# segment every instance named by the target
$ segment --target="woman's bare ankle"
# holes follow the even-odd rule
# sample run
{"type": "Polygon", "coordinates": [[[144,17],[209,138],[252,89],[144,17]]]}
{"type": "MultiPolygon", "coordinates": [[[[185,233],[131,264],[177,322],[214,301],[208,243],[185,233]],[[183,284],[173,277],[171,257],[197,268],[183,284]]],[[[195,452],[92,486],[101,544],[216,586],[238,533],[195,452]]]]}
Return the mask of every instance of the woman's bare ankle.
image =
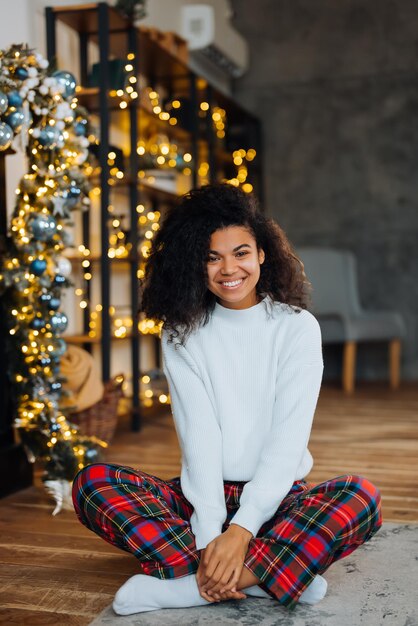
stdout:
{"type": "Polygon", "coordinates": [[[253,573],[244,566],[240,578],[236,587],[239,590],[241,590],[254,585],[259,585],[260,581],[253,573]]]}

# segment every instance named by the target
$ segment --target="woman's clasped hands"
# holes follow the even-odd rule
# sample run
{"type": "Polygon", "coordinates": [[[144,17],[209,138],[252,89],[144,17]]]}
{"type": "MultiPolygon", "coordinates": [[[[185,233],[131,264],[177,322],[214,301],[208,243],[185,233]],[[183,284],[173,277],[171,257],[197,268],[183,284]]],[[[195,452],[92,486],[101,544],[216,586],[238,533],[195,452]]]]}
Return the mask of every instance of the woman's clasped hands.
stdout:
{"type": "Polygon", "coordinates": [[[196,577],[200,593],[203,598],[210,602],[232,599],[242,599],[247,596],[236,588],[243,569],[245,558],[252,535],[249,531],[235,524],[231,524],[228,529],[209,543],[205,549],[201,551],[201,558],[196,577]]]}

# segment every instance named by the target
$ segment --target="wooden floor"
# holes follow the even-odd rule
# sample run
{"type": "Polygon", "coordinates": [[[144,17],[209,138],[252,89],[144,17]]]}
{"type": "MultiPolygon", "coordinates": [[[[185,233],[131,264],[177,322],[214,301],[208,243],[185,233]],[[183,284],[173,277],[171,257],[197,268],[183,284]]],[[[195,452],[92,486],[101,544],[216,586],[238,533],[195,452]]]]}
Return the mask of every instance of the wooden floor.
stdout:
{"type": "MultiPolygon", "coordinates": [[[[110,602],[116,590],[128,577],[137,571],[137,564],[134,558],[108,545],[80,525],[72,512],[63,512],[53,519],[51,502],[40,487],[33,487],[0,501],[0,624],[23,626],[50,625],[85,626],[110,602]]],[[[364,474],[382,490],[384,519],[388,521],[418,522],[418,495],[416,487],[418,472],[418,385],[412,385],[393,393],[381,387],[361,387],[353,397],[347,398],[338,389],[324,388],[320,398],[310,445],[316,464],[308,479],[314,483],[344,473],[364,474]]],[[[146,415],[142,431],[137,434],[130,433],[128,422],[122,421],[114,442],[107,454],[107,460],[138,467],[166,479],[179,473],[179,455],[175,433],[169,415],[146,415]]]]}

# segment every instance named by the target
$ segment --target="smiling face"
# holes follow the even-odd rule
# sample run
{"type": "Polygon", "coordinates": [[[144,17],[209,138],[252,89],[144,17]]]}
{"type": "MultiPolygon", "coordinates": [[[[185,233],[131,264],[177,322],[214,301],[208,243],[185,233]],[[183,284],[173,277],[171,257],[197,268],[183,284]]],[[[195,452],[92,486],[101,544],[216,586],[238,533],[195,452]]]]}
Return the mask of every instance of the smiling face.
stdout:
{"type": "Polygon", "coordinates": [[[244,226],[231,226],[214,232],[211,237],[207,264],[208,288],[217,298],[220,304],[227,308],[241,309],[248,308],[257,304],[256,286],[260,276],[260,266],[264,261],[265,256],[263,250],[258,250],[255,238],[244,226]]]}

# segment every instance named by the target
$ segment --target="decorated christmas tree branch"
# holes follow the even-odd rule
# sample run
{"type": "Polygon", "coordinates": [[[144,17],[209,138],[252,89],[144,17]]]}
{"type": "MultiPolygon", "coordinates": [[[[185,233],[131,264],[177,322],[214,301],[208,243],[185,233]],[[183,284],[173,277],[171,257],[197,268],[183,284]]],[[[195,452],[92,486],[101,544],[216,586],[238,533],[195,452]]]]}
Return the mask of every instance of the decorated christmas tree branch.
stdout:
{"type": "Polygon", "coordinates": [[[8,372],[13,389],[15,425],[30,455],[44,463],[46,480],[71,480],[78,469],[98,458],[99,449],[106,444],[94,438],[83,437],[60,410],[61,387],[60,358],[67,348],[62,335],[69,321],[61,308],[62,291],[70,284],[68,276],[72,267],[61,252],[70,244],[68,229],[73,209],[89,209],[89,186],[87,174],[89,150],[89,123],[87,112],[79,106],[75,95],[76,81],[70,73],[61,71],[48,72],[48,62],[39,54],[22,45],[15,45],[0,52],[0,152],[12,147],[25,149],[28,160],[28,171],[20,181],[8,239],[8,252],[1,265],[0,286],[9,332],[8,355],[8,372]]]}

